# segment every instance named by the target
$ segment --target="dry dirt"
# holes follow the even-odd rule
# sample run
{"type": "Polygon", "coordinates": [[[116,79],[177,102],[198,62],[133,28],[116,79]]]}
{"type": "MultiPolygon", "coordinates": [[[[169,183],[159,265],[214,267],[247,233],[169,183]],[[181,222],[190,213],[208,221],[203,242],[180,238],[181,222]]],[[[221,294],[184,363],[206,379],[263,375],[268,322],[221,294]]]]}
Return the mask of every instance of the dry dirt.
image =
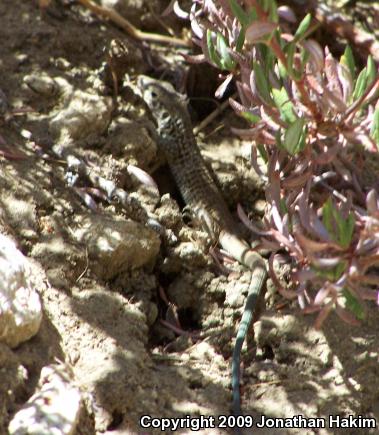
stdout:
{"type": "MultiPolygon", "coordinates": [[[[243,306],[249,275],[236,265],[229,276],[222,275],[204,249],[206,235],[193,229],[174,200],[165,195],[162,199],[127,173],[127,164],[134,164],[153,174],[164,193],[165,167],[153,172],[161,161],[143,104],[130,88],[122,89],[117,110],[112,112],[112,95],[103,84],[105,52],[113,38],[121,38],[132,52],[127,74],[150,73],[151,65],[163,67],[182,60],[171,48],[153,47],[154,56],[150,57],[148,48],[130,40],[110,24],[102,22],[72,2],[53,1],[46,10],[40,11],[36,1],[4,0],[0,3],[0,39],[1,137],[0,206],[2,231],[12,236],[24,254],[34,261],[46,284],[40,290],[44,311],[43,323],[37,336],[15,349],[2,348],[0,362],[0,434],[6,434],[9,420],[34,391],[42,368],[58,359],[72,365],[75,381],[83,393],[85,404],[77,434],[106,433],[110,434],[155,433],[138,425],[140,416],[170,417],[230,414],[230,370],[232,345],[243,306]],[[67,182],[66,155],[77,156],[103,177],[113,182],[158,216],[161,222],[178,238],[178,242],[162,239],[144,226],[135,211],[93,196],[97,206],[87,204],[67,182]],[[101,256],[93,246],[105,232],[124,235],[122,251],[111,258],[101,256]],[[160,318],[173,323],[175,310],[164,303],[160,289],[176,307],[183,330],[201,332],[205,338],[197,339],[188,335],[177,335],[161,323],[160,318]],[[45,76],[58,80],[66,91],[38,89],[38,79],[45,76]],[[84,122],[73,108],[76,103],[83,109],[84,122]],[[71,128],[71,138],[67,137],[67,128],[71,128]]],[[[286,417],[297,415],[326,418],[333,414],[375,417],[379,423],[378,309],[368,306],[367,319],[360,328],[352,328],[331,316],[320,333],[312,329],[312,317],[302,317],[295,306],[283,305],[280,310],[274,308],[282,301],[269,287],[266,297],[266,307],[254,328],[257,350],[251,338],[243,356],[243,410],[252,416],[286,417]]],[[[260,213],[262,196],[261,187],[248,167],[247,145],[231,137],[227,127],[217,132],[208,126],[203,148],[206,157],[216,171],[231,207],[238,201],[260,213]]],[[[132,7],[136,25],[162,32],[162,28],[142,1],[132,7]]],[[[291,433],[338,433],[334,430],[298,429],[291,433]]],[[[270,429],[261,433],[289,433],[285,430],[270,429]]],[[[346,428],[343,433],[370,433],[346,428]]],[[[238,122],[229,111],[224,118],[238,122]]],[[[80,187],[87,188],[91,183],[85,178],[80,187]]],[[[165,2],[152,2],[161,11],[165,2]]],[[[199,433],[222,433],[220,428],[199,433]]]]}

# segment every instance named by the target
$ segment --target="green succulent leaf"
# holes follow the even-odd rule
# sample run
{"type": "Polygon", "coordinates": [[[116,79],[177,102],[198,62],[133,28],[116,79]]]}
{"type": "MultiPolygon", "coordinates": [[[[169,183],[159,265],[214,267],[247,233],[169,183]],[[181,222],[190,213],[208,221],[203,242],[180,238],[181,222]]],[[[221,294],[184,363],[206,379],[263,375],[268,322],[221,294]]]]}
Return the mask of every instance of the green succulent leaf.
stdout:
{"type": "Polygon", "coordinates": [[[231,70],[233,70],[235,66],[235,62],[230,55],[229,51],[229,47],[227,42],[225,38],[221,33],[217,33],[216,44],[217,51],[220,55],[221,59],[220,60],[222,67],[222,69],[231,70]]]}
{"type": "Polygon", "coordinates": [[[249,11],[248,15],[249,19],[249,23],[247,24],[249,24],[258,19],[258,16],[256,11],[255,8],[253,8],[249,11]]]}
{"type": "Polygon", "coordinates": [[[347,219],[343,218],[340,212],[333,203],[330,197],[325,203],[322,210],[323,219],[323,223],[333,241],[339,244],[342,248],[347,249],[351,243],[354,231],[355,225],[355,218],[353,213],[349,213],[347,219]]]}
{"type": "Polygon", "coordinates": [[[270,0],[268,5],[269,21],[277,23],[279,19],[278,14],[277,8],[277,4],[275,0],[270,0]]]}
{"type": "Polygon", "coordinates": [[[379,106],[375,111],[373,117],[373,121],[370,132],[371,137],[374,141],[379,151],[379,106]]]}
{"type": "Polygon", "coordinates": [[[301,51],[301,63],[300,61],[301,67],[300,65],[301,71],[304,71],[306,63],[307,63],[310,57],[310,55],[309,51],[305,49],[302,46],[301,51]]]}
{"type": "Polygon", "coordinates": [[[257,148],[260,155],[265,163],[269,162],[268,161],[268,155],[266,151],[265,146],[262,144],[257,144],[257,148]]]}
{"type": "Polygon", "coordinates": [[[306,134],[307,128],[306,130],[305,120],[302,118],[298,118],[289,126],[284,135],[283,147],[284,147],[290,155],[295,155],[304,149],[305,143],[306,134]]]}
{"type": "Polygon", "coordinates": [[[296,49],[296,43],[293,41],[292,41],[285,47],[285,51],[287,55],[287,63],[286,67],[288,74],[292,77],[293,70],[294,70],[293,66],[293,62],[296,49]]]}
{"type": "Polygon", "coordinates": [[[275,134],[276,145],[278,149],[284,150],[284,148],[281,138],[281,132],[279,129],[275,134]]]}
{"type": "Polygon", "coordinates": [[[287,55],[286,60],[287,58],[287,66],[286,64],[288,74],[292,79],[296,81],[300,80],[303,74],[303,70],[302,66],[301,68],[302,69],[298,70],[294,67],[294,59],[297,45],[295,40],[294,40],[288,44],[285,48],[285,51],[287,55]]]}
{"type": "Polygon", "coordinates": [[[323,223],[329,234],[329,235],[333,235],[334,233],[333,218],[333,204],[331,198],[329,197],[327,201],[324,204],[322,209],[322,213],[323,223]]]}
{"type": "Polygon", "coordinates": [[[375,79],[376,77],[376,70],[375,63],[371,55],[368,56],[367,65],[367,70],[366,74],[367,80],[366,88],[365,90],[370,86],[375,79]]]}
{"type": "Polygon", "coordinates": [[[354,89],[353,94],[353,99],[354,101],[360,98],[375,79],[376,77],[376,72],[375,63],[370,55],[368,58],[366,67],[362,70],[358,76],[354,89]]]}
{"type": "Polygon", "coordinates": [[[343,260],[342,260],[335,266],[330,268],[324,267],[322,268],[311,265],[311,268],[317,275],[318,276],[333,282],[337,281],[342,275],[344,272],[347,266],[347,262],[343,260]]]}
{"type": "Polygon", "coordinates": [[[251,16],[249,16],[237,2],[236,0],[229,0],[229,4],[233,14],[238,20],[241,24],[243,26],[248,26],[251,22],[251,16]]]}
{"type": "Polygon", "coordinates": [[[245,29],[244,26],[241,30],[237,39],[236,46],[236,51],[239,53],[241,53],[242,50],[244,45],[245,39],[245,29]]]}
{"type": "Polygon", "coordinates": [[[288,208],[286,202],[284,198],[282,198],[281,197],[279,206],[280,210],[281,216],[286,216],[284,215],[288,214],[288,208]]]}
{"type": "Polygon", "coordinates": [[[355,224],[355,218],[354,216],[351,212],[346,220],[337,221],[337,223],[339,230],[339,242],[342,247],[346,249],[348,248],[351,242],[354,230],[355,224]]]}
{"type": "Polygon", "coordinates": [[[277,22],[278,20],[277,5],[275,0],[261,0],[260,3],[261,8],[265,11],[264,12],[268,13],[269,19],[269,21],[272,21],[277,22]]]}
{"type": "Polygon", "coordinates": [[[222,69],[221,60],[218,54],[215,46],[213,40],[213,34],[212,32],[209,28],[206,35],[207,39],[207,45],[209,56],[211,60],[215,65],[221,69],[222,69]]]}
{"type": "Polygon", "coordinates": [[[317,276],[330,281],[333,282],[337,281],[342,275],[346,268],[347,264],[347,262],[342,260],[342,261],[335,266],[331,267],[322,267],[316,266],[311,264],[311,268],[317,275],[317,276]]]}
{"type": "Polygon", "coordinates": [[[259,116],[247,111],[243,111],[245,112],[241,112],[241,116],[246,119],[246,120],[252,124],[256,124],[257,122],[261,120],[261,119],[259,116]]]}
{"type": "Polygon", "coordinates": [[[366,88],[367,80],[367,68],[365,67],[360,73],[358,76],[354,89],[353,94],[353,99],[354,101],[361,97],[363,94],[366,88]]]}
{"type": "Polygon", "coordinates": [[[266,78],[266,76],[262,67],[259,62],[254,62],[253,67],[255,79],[257,87],[259,90],[259,94],[265,102],[271,105],[272,101],[272,99],[270,93],[270,88],[269,83],[266,78]]]}
{"type": "Polygon", "coordinates": [[[344,231],[344,221],[340,213],[337,208],[333,205],[332,208],[332,215],[337,228],[337,232],[334,236],[336,242],[340,243],[341,242],[341,238],[344,231]]]}
{"type": "Polygon", "coordinates": [[[294,110],[292,102],[289,99],[286,89],[283,86],[280,90],[276,89],[272,89],[272,94],[276,107],[279,109],[282,120],[288,123],[294,123],[297,119],[294,113],[294,110]]]}
{"type": "Polygon", "coordinates": [[[265,71],[267,76],[268,76],[270,72],[275,70],[275,66],[277,62],[277,58],[273,51],[269,49],[270,48],[266,45],[262,44],[260,46],[260,51],[265,62],[265,71]]]}
{"type": "Polygon", "coordinates": [[[334,274],[333,281],[336,281],[341,277],[345,270],[347,266],[347,262],[345,261],[341,261],[334,269],[334,274]]]}
{"type": "Polygon", "coordinates": [[[354,58],[353,53],[351,48],[348,44],[345,49],[344,53],[341,57],[340,62],[346,66],[350,72],[352,79],[354,80],[356,73],[356,67],[354,58]]]}
{"type": "Polygon", "coordinates": [[[309,28],[311,21],[311,14],[307,14],[303,19],[299,25],[299,26],[294,36],[295,37],[295,41],[299,41],[300,40],[304,37],[306,33],[309,28]]]}
{"type": "Polygon", "coordinates": [[[206,35],[207,39],[207,45],[209,56],[211,60],[219,69],[232,71],[235,67],[235,62],[232,58],[229,52],[229,47],[226,39],[221,33],[217,32],[216,37],[216,43],[214,43],[214,34],[209,28],[206,35]]]}
{"type": "Polygon", "coordinates": [[[279,75],[282,80],[284,80],[288,78],[288,72],[286,66],[280,61],[278,61],[278,65],[279,75]]]}
{"type": "Polygon", "coordinates": [[[357,318],[357,319],[362,320],[365,318],[365,313],[362,305],[359,301],[352,293],[349,289],[345,287],[342,292],[342,294],[345,300],[345,304],[346,308],[352,312],[357,318]]]}

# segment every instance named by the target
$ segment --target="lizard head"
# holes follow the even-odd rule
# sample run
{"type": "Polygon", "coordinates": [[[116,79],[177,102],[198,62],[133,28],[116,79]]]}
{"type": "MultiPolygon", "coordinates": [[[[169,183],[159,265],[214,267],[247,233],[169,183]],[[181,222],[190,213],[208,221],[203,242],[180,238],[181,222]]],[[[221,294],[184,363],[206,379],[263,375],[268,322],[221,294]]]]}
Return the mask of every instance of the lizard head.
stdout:
{"type": "Polygon", "coordinates": [[[158,128],[158,132],[162,139],[168,141],[175,139],[177,135],[182,133],[188,129],[192,131],[190,126],[191,124],[188,113],[186,109],[185,98],[175,90],[171,84],[167,82],[154,79],[140,74],[137,81],[137,85],[141,92],[144,99],[157,123],[158,128]]]}
{"type": "Polygon", "coordinates": [[[168,106],[171,100],[172,103],[173,99],[183,98],[180,94],[176,92],[174,88],[169,82],[157,80],[150,77],[144,75],[140,75],[137,80],[137,84],[142,93],[143,98],[149,107],[153,111],[159,111],[168,106]]]}

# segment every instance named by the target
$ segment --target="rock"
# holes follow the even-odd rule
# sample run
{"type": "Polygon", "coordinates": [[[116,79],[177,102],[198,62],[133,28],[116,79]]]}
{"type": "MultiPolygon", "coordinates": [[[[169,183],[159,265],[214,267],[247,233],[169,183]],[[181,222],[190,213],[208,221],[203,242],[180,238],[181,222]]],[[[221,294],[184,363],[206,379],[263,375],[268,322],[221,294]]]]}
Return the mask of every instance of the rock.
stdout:
{"type": "Polygon", "coordinates": [[[35,393],[15,415],[9,425],[9,435],[70,435],[74,434],[79,417],[81,406],[81,393],[72,383],[68,368],[63,364],[44,367],[41,372],[41,376],[40,383],[41,387],[39,392],[35,393]]]}
{"type": "Polygon", "coordinates": [[[50,97],[56,95],[59,91],[59,87],[56,81],[45,73],[41,74],[33,74],[27,75],[23,78],[23,82],[35,93],[45,97],[50,97]]]}
{"type": "Polygon", "coordinates": [[[112,100],[108,97],[102,97],[79,90],[75,90],[69,97],[64,99],[64,108],[59,110],[56,116],[51,120],[50,129],[55,137],[59,137],[64,133],[74,140],[84,139],[91,134],[101,135],[107,128],[110,122],[112,109],[112,100]]]}
{"type": "Polygon", "coordinates": [[[42,310],[39,296],[32,286],[30,278],[30,267],[28,259],[18,250],[14,242],[9,238],[0,234],[0,340],[12,348],[16,347],[21,343],[31,338],[38,332],[42,318],[42,310]]]}
{"type": "Polygon", "coordinates": [[[108,138],[109,148],[113,156],[117,157],[120,156],[127,157],[128,161],[140,167],[145,168],[153,164],[157,157],[157,145],[150,137],[145,127],[141,126],[141,124],[121,116],[120,116],[112,121],[108,131],[108,138]]]}
{"type": "Polygon", "coordinates": [[[39,227],[37,219],[36,205],[34,201],[29,198],[26,200],[15,196],[14,192],[7,192],[6,194],[2,194],[1,198],[2,202],[3,217],[12,227],[16,231],[18,235],[26,238],[31,239],[37,236],[38,228],[39,227]]]}
{"type": "Polygon", "coordinates": [[[52,115],[50,122],[50,130],[55,139],[68,137],[74,140],[86,139],[91,134],[101,135],[108,127],[110,123],[113,105],[111,97],[103,97],[93,93],[89,90],[75,90],[73,86],[63,77],[58,77],[52,78],[45,73],[27,75],[24,79],[24,83],[35,93],[44,97],[56,97],[59,107],[52,115]]]}
{"type": "Polygon", "coordinates": [[[73,232],[77,240],[81,243],[85,243],[90,258],[95,260],[97,264],[93,269],[97,275],[105,279],[111,279],[124,271],[138,268],[154,263],[160,248],[160,240],[158,235],[152,230],[136,222],[119,218],[96,215],[92,215],[81,221],[80,228],[73,232]]]}

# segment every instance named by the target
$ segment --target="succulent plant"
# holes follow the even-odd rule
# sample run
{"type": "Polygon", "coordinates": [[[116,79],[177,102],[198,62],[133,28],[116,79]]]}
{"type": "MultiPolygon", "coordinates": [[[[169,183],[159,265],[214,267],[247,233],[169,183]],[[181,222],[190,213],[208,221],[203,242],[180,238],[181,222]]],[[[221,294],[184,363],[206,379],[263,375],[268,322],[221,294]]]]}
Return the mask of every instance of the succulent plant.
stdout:
{"type": "Polygon", "coordinates": [[[366,66],[358,73],[351,48],[347,46],[339,61],[310,36],[317,26],[310,15],[306,15],[294,31],[290,30],[296,20],[295,14],[286,6],[277,7],[274,0],[193,0],[189,14],[194,42],[202,49],[202,55],[194,56],[193,61],[206,61],[219,69],[223,79],[215,94],[221,97],[233,79],[238,91],[239,99],[230,99],[231,107],[250,124],[246,129],[234,129],[235,133],[252,142],[252,166],[266,181],[267,212],[264,221],[264,231],[258,229],[243,216],[248,226],[262,235],[262,244],[273,251],[270,260],[270,275],[282,295],[288,298],[297,298],[304,312],[318,312],[316,326],[320,326],[332,309],[345,321],[356,325],[365,315],[364,299],[373,299],[379,304],[379,276],[374,270],[379,264],[379,217],[378,182],[367,185],[362,180],[360,169],[363,163],[379,152],[379,77],[374,61],[368,57],[366,66]],[[283,251],[291,267],[290,286],[281,284],[274,271],[273,261],[283,251]],[[265,169],[257,164],[258,154],[266,162],[265,169]]]}

